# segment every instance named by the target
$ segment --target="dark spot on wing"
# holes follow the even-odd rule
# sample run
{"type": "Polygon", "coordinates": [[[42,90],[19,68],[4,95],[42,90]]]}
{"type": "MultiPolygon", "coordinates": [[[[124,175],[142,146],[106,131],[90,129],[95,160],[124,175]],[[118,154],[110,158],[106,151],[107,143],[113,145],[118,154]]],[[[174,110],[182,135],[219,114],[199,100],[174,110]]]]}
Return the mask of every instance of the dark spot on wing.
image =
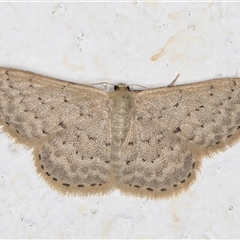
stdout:
{"type": "Polygon", "coordinates": [[[181,132],[181,128],[179,127],[178,127],[172,132],[175,133],[181,132]]]}
{"type": "Polygon", "coordinates": [[[193,162],[192,167],[193,168],[195,168],[195,162],[193,162]]]}
{"type": "Polygon", "coordinates": [[[80,185],[77,185],[77,187],[86,187],[82,184],[78,184],[80,185]]]}
{"type": "Polygon", "coordinates": [[[67,183],[62,183],[63,186],[69,187],[71,185],[67,183]]]}

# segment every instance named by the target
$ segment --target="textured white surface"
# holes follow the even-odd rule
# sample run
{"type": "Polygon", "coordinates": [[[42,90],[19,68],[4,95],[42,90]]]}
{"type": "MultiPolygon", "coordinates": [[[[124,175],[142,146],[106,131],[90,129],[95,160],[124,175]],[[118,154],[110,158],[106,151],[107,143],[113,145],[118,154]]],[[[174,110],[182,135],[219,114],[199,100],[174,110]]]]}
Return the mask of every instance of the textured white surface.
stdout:
{"type": "MultiPolygon", "coordinates": [[[[240,64],[240,34],[238,30],[240,5],[235,3],[133,3],[1,3],[0,27],[0,65],[27,70],[70,81],[89,84],[106,81],[116,83],[138,84],[148,87],[166,86],[180,73],[177,84],[201,81],[213,78],[239,76],[240,64]]],[[[117,191],[105,196],[83,198],[63,196],[51,190],[35,173],[31,153],[16,145],[1,132],[0,137],[0,238],[175,238],[240,238],[240,186],[240,163],[239,159],[240,143],[223,153],[216,155],[210,159],[204,159],[202,170],[196,182],[189,191],[174,199],[153,201],[123,196],[117,191]]]]}

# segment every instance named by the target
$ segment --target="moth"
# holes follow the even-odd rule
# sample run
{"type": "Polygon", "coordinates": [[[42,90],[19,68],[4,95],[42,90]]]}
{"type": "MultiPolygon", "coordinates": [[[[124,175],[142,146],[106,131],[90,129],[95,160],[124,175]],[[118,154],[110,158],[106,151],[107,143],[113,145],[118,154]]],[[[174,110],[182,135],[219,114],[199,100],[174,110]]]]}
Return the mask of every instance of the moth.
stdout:
{"type": "Polygon", "coordinates": [[[2,130],[17,142],[32,150],[33,157],[37,172],[53,188],[62,193],[83,195],[102,194],[118,189],[124,193],[147,198],[157,198],[174,196],[187,189],[196,179],[196,174],[200,169],[202,158],[224,149],[229,145],[236,143],[240,134],[240,78],[234,78],[216,79],[198,83],[137,91],[130,90],[127,85],[121,84],[115,86],[115,91],[109,92],[92,87],[59,80],[29,72],[5,68],[0,68],[0,123],[2,130]]]}

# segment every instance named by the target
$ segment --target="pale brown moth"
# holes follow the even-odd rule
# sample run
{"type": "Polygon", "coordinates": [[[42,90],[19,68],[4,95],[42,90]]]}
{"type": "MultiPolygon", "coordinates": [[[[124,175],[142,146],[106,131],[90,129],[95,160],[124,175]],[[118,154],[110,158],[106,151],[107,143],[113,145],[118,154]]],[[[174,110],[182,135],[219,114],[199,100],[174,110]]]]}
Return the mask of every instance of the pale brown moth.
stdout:
{"type": "Polygon", "coordinates": [[[193,84],[166,87],[140,91],[132,91],[125,85],[121,84],[116,86],[114,92],[108,92],[88,86],[63,81],[28,72],[12,69],[0,68],[0,124],[5,132],[17,142],[33,150],[34,161],[37,171],[51,187],[63,193],[84,195],[95,194],[102,194],[119,188],[122,192],[148,198],[173,196],[188,188],[196,179],[196,174],[200,167],[202,157],[215,153],[234,143],[239,139],[240,127],[240,78],[217,79],[193,84]]]}

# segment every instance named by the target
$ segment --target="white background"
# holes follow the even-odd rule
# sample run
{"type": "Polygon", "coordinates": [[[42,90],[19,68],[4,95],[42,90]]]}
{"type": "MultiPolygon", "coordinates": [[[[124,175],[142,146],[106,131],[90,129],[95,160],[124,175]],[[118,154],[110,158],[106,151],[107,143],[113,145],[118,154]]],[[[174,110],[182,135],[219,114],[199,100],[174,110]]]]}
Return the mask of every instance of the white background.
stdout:
{"type": "MultiPolygon", "coordinates": [[[[22,69],[70,81],[88,84],[106,81],[113,83],[139,84],[148,87],[157,87],[169,85],[177,74],[181,74],[176,84],[191,83],[219,77],[238,77],[240,68],[240,3],[142,3],[136,2],[124,3],[0,3],[0,66],[22,69]]],[[[18,146],[4,134],[0,132],[0,238],[145,238],[240,238],[240,143],[224,152],[207,159],[203,159],[202,170],[193,186],[186,192],[177,197],[166,200],[148,200],[126,196],[117,191],[104,196],[79,197],[63,196],[49,188],[47,184],[36,175],[30,151],[18,146]]]]}

